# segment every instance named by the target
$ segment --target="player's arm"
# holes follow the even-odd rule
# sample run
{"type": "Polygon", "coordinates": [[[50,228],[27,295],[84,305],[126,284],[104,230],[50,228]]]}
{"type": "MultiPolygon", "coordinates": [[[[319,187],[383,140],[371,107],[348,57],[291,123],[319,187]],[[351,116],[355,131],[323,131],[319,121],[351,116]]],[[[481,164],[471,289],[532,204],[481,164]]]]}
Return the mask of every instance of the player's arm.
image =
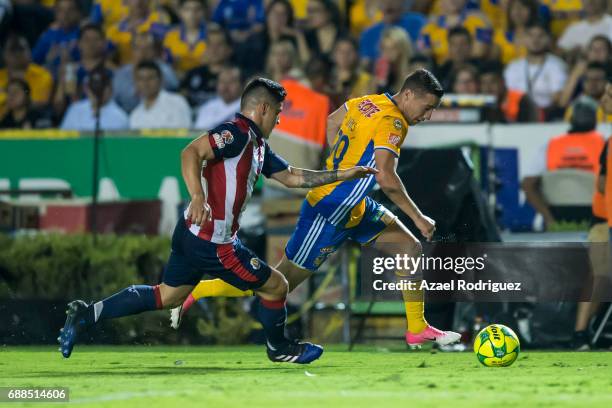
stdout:
{"type": "Polygon", "coordinates": [[[398,156],[386,149],[375,149],[375,156],[376,168],[380,171],[376,175],[376,179],[380,187],[387,197],[403,211],[407,215],[411,218],[417,227],[425,237],[429,240],[431,239],[435,230],[435,222],[430,218],[423,214],[408,194],[404,185],[396,171],[398,160],[398,156]]]}
{"type": "Polygon", "coordinates": [[[181,151],[181,165],[182,175],[191,198],[191,201],[188,212],[188,218],[193,223],[197,225],[201,225],[211,217],[210,208],[207,203],[207,195],[202,186],[201,179],[202,164],[204,160],[212,160],[215,156],[208,135],[210,134],[206,133],[194,140],[181,151]]]}
{"type": "Polygon", "coordinates": [[[345,116],[347,112],[345,104],[344,104],[328,116],[327,121],[327,125],[326,136],[328,145],[331,147],[333,144],[334,139],[338,132],[341,126],[345,116]]]}
{"type": "Polygon", "coordinates": [[[371,174],[378,174],[377,170],[373,168],[365,166],[358,166],[342,170],[327,170],[319,171],[297,168],[290,166],[284,170],[272,174],[271,177],[287,187],[292,188],[311,188],[339,181],[344,181],[359,178],[364,178],[371,174]]]}

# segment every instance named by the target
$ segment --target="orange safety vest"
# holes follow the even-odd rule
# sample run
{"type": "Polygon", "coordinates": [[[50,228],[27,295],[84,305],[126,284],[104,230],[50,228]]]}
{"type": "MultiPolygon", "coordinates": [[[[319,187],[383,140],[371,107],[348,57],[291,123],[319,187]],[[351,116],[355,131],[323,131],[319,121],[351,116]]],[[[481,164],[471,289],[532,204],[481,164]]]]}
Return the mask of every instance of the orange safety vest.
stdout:
{"type": "Polygon", "coordinates": [[[525,93],[517,90],[508,89],[506,95],[505,99],[501,107],[505,117],[508,122],[515,122],[517,121],[520,109],[520,102],[525,93]]]}
{"type": "MultiPolygon", "coordinates": [[[[609,146],[606,159],[606,181],[604,191],[604,198],[606,213],[612,214],[612,174],[608,174],[608,172],[612,171],[612,149],[610,149],[611,146],[609,146]]],[[[608,225],[612,228],[612,215],[611,217],[607,217],[608,221],[608,225]]]]}
{"type": "Polygon", "coordinates": [[[605,140],[601,133],[594,131],[589,132],[571,133],[559,136],[554,138],[549,142],[547,152],[547,171],[553,171],[558,169],[569,168],[583,170],[598,174],[599,170],[599,156],[605,144],[605,140]]]}

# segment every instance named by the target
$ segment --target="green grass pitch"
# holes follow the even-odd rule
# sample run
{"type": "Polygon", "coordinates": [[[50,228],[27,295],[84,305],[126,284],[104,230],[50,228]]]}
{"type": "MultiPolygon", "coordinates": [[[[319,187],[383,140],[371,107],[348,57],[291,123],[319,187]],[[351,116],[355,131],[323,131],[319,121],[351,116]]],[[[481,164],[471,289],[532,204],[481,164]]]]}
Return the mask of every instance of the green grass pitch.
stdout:
{"type": "MultiPolygon", "coordinates": [[[[352,407],[382,408],[387,406],[416,407],[481,407],[485,406],[526,407],[612,407],[612,352],[575,353],[565,352],[523,352],[513,366],[506,368],[487,368],[480,365],[473,353],[433,353],[429,351],[412,352],[401,349],[388,349],[360,346],[354,352],[347,352],[345,346],[329,346],[320,360],[308,366],[269,363],[261,346],[225,347],[144,347],[90,347],[77,345],[72,357],[65,360],[54,347],[0,347],[0,386],[70,387],[70,406],[135,407],[352,407]]],[[[53,404],[35,403],[28,406],[62,406],[57,403],[53,404]]],[[[13,407],[20,404],[0,404],[13,407]]]]}

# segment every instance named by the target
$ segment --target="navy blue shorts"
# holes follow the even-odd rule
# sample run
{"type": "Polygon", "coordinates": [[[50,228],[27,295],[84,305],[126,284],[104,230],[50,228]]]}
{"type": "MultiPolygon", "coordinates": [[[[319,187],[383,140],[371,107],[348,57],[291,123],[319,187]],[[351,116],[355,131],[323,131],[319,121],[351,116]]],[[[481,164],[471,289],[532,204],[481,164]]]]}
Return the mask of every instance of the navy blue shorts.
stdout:
{"type": "Polygon", "coordinates": [[[185,220],[181,218],[175,228],[172,239],[172,250],[163,275],[163,283],[169,286],[175,287],[183,285],[196,285],[202,278],[204,274],[219,278],[237,288],[243,290],[259,288],[267,281],[271,273],[271,269],[265,262],[261,260],[237,238],[232,243],[222,244],[216,244],[196,236],[187,228],[185,220]]]}

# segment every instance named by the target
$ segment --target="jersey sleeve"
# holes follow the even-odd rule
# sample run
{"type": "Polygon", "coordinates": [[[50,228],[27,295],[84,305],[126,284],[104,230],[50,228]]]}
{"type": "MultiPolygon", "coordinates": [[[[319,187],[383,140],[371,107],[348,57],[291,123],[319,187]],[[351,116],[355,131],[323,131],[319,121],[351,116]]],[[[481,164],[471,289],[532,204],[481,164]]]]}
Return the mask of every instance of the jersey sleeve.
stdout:
{"type": "Polygon", "coordinates": [[[381,149],[390,151],[395,155],[399,157],[400,149],[401,145],[402,145],[408,130],[406,126],[401,119],[395,116],[384,116],[376,128],[374,139],[374,150],[381,149]]]}
{"type": "Polygon", "coordinates": [[[290,165],[280,156],[273,152],[267,143],[265,145],[265,152],[264,161],[262,169],[262,174],[267,178],[269,178],[275,173],[286,170],[290,165]]]}
{"type": "Polygon", "coordinates": [[[214,154],[215,159],[229,159],[238,156],[245,146],[247,141],[250,140],[246,137],[243,137],[235,127],[228,123],[229,124],[223,124],[213,129],[208,132],[208,138],[214,154]]]}

